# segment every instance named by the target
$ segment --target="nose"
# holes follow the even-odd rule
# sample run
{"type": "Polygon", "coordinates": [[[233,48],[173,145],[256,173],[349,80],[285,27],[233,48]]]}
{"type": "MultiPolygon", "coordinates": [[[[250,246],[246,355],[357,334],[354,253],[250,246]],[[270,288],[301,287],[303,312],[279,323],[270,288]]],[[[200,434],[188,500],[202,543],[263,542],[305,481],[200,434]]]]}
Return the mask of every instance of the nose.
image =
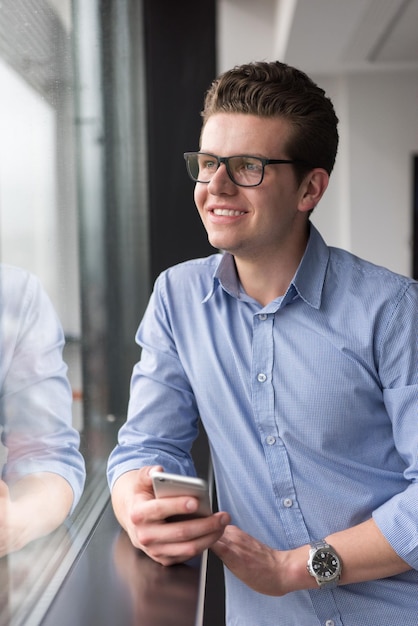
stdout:
{"type": "Polygon", "coordinates": [[[230,194],[236,192],[237,187],[231,179],[228,173],[225,163],[221,163],[208,184],[208,190],[210,194],[217,195],[223,193],[228,193],[230,194]]]}

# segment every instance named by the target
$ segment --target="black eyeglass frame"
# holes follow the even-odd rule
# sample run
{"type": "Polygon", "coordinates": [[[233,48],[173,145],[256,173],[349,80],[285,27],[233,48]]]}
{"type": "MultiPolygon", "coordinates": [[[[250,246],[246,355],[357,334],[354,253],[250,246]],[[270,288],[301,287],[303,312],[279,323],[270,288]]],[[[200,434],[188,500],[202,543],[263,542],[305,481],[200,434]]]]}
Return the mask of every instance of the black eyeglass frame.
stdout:
{"type": "Polygon", "coordinates": [[[245,187],[254,187],[258,186],[263,182],[265,171],[265,166],[271,164],[302,164],[309,165],[306,161],[299,159],[271,159],[247,154],[233,155],[226,157],[221,157],[211,153],[201,152],[185,152],[183,155],[186,162],[187,171],[190,178],[195,182],[203,184],[209,184],[212,179],[205,181],[201,181],[193,176],[190,170],[188,157],[202,155],[212,157],[217,161],[218,165],[214,173],[218,170],[221,164],[224,163],[229,177],[232,182],[238,186],[245,187]],[[262,170],[260,182],[253,184],[243,184],[235,181],[229,167],[229,160],[238,157],[256,159],[262,163],[262,170]]]}

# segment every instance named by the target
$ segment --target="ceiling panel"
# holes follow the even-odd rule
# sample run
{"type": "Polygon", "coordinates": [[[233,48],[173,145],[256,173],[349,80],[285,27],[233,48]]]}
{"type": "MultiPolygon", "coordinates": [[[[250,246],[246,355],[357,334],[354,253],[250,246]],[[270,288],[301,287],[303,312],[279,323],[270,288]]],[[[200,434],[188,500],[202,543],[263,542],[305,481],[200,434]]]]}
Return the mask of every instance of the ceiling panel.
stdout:
{"type": "Polygon", "coordinates": [[[373,70],[394,65],[415,63],[418,68],[418,0],[329,0],[297,0],[293,23],[290,28],[285,60],[297,66],[302,66],[312,72],[339,72],[359,70],[373,70]]]}
{"type": "Polygon", "coordinates": [[[297,67],[303,68],[307,73],[324,74],[399,68],[404,67],[418,69],[418,0],[256,0],[218,0],[219,42],[219,63],[221,72],[235,64],[258,59],[279,59],[297,67]]]}
{"type": "Polygon", "coordinates": [[[392,22],[376,49],[374,55],[374,62],[415,63],[418,59],[418,0],[410,0],[403,5],[403,8],[392,22]]]}

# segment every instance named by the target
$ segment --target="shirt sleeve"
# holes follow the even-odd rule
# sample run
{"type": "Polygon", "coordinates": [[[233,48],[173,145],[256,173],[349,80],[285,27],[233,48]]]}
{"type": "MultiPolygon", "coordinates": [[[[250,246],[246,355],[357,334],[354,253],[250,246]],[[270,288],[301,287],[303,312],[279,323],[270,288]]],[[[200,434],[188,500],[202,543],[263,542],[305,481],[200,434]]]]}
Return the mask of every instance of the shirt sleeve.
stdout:
{"type": "Polygon", "coordinates": [[[146,465],[162,465],[166,471],[188,475],[195,475],[195,470],[191,455],[191,449],[198,432],[198,413],[195,398],[177,352],[174,335],[171,326],[169,309],[163,288],[164,274],[157,281],[147,309],[136,336],[137,343],[142,347],[141,358],[134,368],[131,383],[131,390],[127,421],[119,431],[118,444],[110,456],[108,466],[108,480],[111,488],[118,477],[127,471],[134,470],[146,465]]]}
{"type": "Polygon", "coordinates": [[[52,304],[36,278],[16,268],[9,268],[1,272],[0,344],[2,348],[2,357],[0,365],[0,417],[3,428],[2,439],[7,455],[2,477],[8,482],[12,482],[26,475],[39,472],[51,472],[61,475],[71,486],[74,493],[72,511],[81,497],[85,478],[85,467],[83,458],[79,450],[80,437],[76,429],[72,427],[72,392],[66,375],[67,369],[62,357],[64,334],[52,304]]]}
{"type": "Polygon", "coordinates": [[[398,555],[412,567],[418,570],[418,536],[417,532],[418,522],[418,284],[412,283],[398,304],[385,332],[380,349],[380,376],[383,386],[383,396],[386,408],[393,425],[394,444],[405,464],[404,476],[409,482],[407,489],[393,497],[374,511],[373,517],[378,526],[398,555]]]}

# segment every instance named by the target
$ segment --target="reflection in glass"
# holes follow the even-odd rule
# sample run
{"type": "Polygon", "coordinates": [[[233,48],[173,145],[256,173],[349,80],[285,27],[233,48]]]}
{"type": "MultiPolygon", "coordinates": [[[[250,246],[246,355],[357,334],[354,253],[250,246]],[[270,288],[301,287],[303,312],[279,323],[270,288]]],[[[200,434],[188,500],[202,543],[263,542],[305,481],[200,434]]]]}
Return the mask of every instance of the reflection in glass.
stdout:
{"type": "MultiPolygon", "coordinates": [[[[52,301],[71,344],[80,340],[80,311],[76,191],[73,124],[74,110],[71,31],[68,19],[71,3],[67,0],[57,3],[61,8],[60,13],[55,13],[48,2],[41,0],[34,2],[5,0],[0,7],[0,134],[0,252],[2,261],[24,268],[38,276],[52,301]]],[[[78,384],[80,380],[80,357],[72,350],[69,376],[78,384]]],[[[77,401],[75,414],[78,428],[82,427],[81,404],[77,401]]],[[[77,399],[81,396],[77,387],[77,399]]]]}
{"type": "MultiPolygon", "coordinates": [[[[49,299],[34,276],[19,268],[3,264],[0,268],[0,422],[2,429],[2,463],[0,483],[0,558],[1,576],[8,579],[2,589],[2,594],[8,593],[7,601],[2,597],[1,609],[9,611],[13,596],[14,580],[23,580],[27,572],[34,568],[27,556],[21,557],[19,569],[11,567],[15,560],[6,560],[5,555],[20,550],[38,538],[48,534],[60,526],[79,501],[83,489],[85,474],[84,461],[79,451],[79,434],[71,425],[71,391],[66,375],[66,367],[62,359],[64,338],[61,326],[49,299]]],[[[21,585],[17,594],[27,596],[29,587],[21,585]]]]}
{"type": "MultiPolygon", "coordinates": [[[[38,277],[59,318],[65,335],[64,359],[71,388],[73,425],[80,436],[80,447],[87,469],[86,484],[79,503],[66,522],[44,539],[39,539],[0,561],[0,624],[8,623],[7,612],[19,623],[38,624],[110,499],[105,474],[108,455],[114,445],[119,425],[125,418],[130,372],[138,357],[132,338],[148,298],[148,216],[145,171],[144,88],[141,70],[142,38],[142,3],[136,0],[103,3],[98,0],[1,0],[0,13],[0,263],[16,266],[38,277]]],[[[7,461],[7,448],[0,446],[0,463],[7,461]]]]}
{"type": "Polygon", "coordinates": [[[3,269],[0,273],[0,421],[2,432],[0,459],[4,482],[0,481],[0,574],[2,581],[0,596],[0,623],[26,623],[29,615],[36,622],[35,607],[51,587],[57,585],[72,564],[85,518],[82,508],[74,509],[81,496],[84,479],[84,461],[78,450],[80,435],[83,431],[81,356],[81,327],[79,283],[78,225],[76,195],[71,0],[4,0],[0,4],[0,257],[3,269]],[[71,386],[62,359],[64,336],[67,342],[64,354],[71,386]],[[4,531],[8,525],[12,530],[6,538],[4,531]],[[9,488],[14,504],[8,504],[9,488]],[[33,539],[52,531],[45,539],[33,539]]]}
{"type": "Polygon", "coordinates": [[[3,429],[2,440],[5,446],[6,456],[0,482],[0,556],[20,548],[32,540],[49,532],[61,524],[80,499],[84,482],[84,462],[79,451],[79,433],[72,427],[71,402],[71,391],[66,375],[66,367],[62,360],[64,340],[62,329],[50,302],[36,278],[17,268],[10,266],[0,266],[0,421],[3,429]]]}
{"type": "Polygon", "coordinates": [[[116,571],[129,590],[131,601],[126,603],[133,612],[130,622],[136,624],[152,624],[156,626],[178,626],[180,615],[182,626],[191,626],[195,624],[197,608],[199,585],[199,559],[194,563],[184,564],[166,568],[161,567],[138,550],[134,549],[127,534],[122,530],[115,542],[113,555],[116,571]]]}

